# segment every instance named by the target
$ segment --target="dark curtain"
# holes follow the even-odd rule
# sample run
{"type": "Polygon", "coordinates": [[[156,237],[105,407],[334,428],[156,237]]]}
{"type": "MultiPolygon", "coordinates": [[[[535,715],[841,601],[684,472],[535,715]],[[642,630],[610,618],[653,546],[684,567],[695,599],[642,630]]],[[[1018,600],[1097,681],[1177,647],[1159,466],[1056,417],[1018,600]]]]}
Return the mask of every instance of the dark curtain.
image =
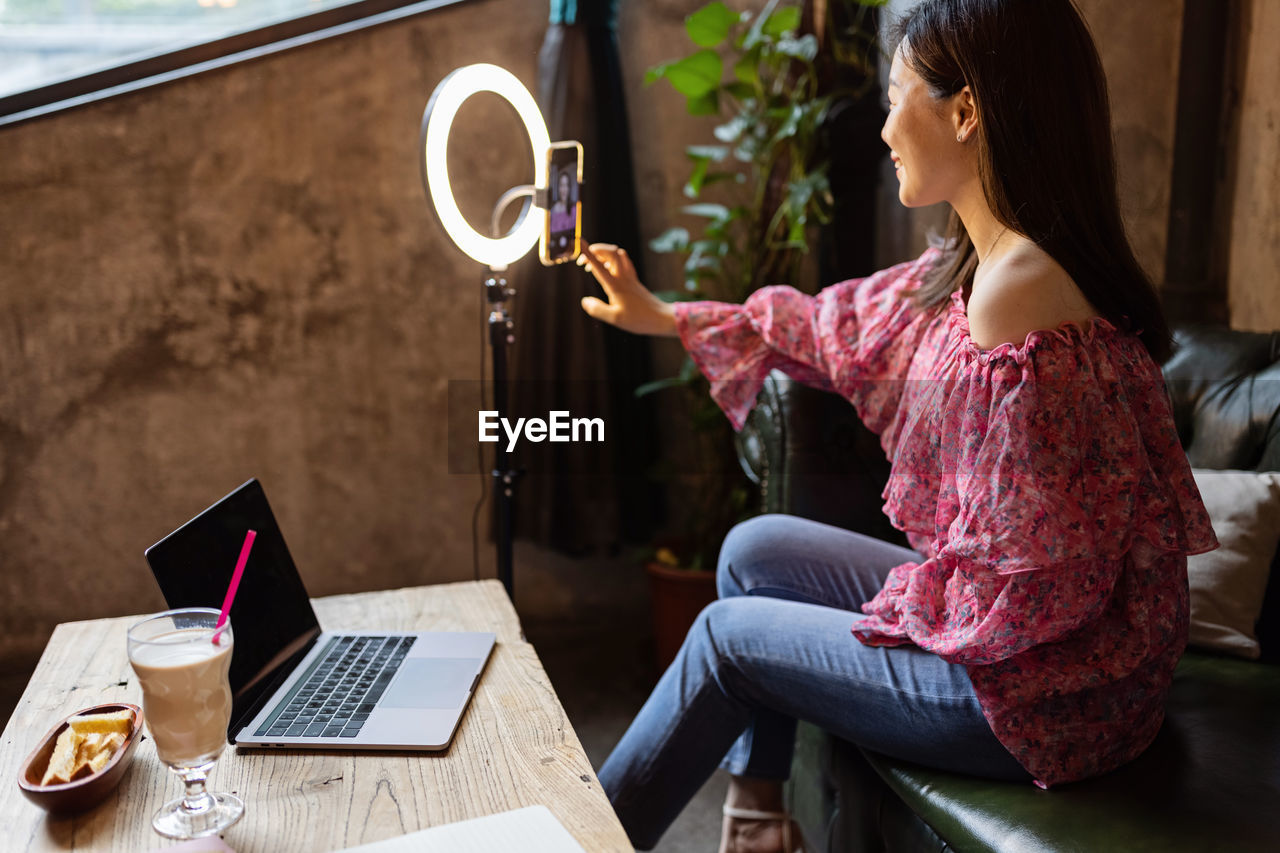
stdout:
{"type": "MultiPolygon", "coordinates": [[[[568,411],[574,417],[601,417],[605,423],[605,443],[519,443],[513,464],[524,470],[516,499],[516,535],[570,553],[582,553],[648,539],[660,516],[661,490],[648,474],[657,452],[651,398],[635,399],[634,389],[651,378],[648,339],[624,333],[589,318],[578,305],[583,295],[603,296],[591,277],[573,263],[547,268],[526,261],[513,282],[518,291],[513,310],[516,332],[512,355],[511,411],[517,416],[546,418],[549,411],[568,411]]],[[[584,146],[583,242],[611,242],[627,248],[639,267],[642,256],[625,100],[616,33],[617,0],[552,0],[550,21],[539,56],[538,98],[552,140],[579,140],[584,146]]]]}
{"type": "MultiPolygon", "coordinates": [[[[883,184],[883,168],[889,159],[888,150],[880,136],[885,117],[878,71],[877,52],[880,10],[841,0],[805,0],[805,27],[812,32],[821,31],[820,41],[824,47],[818,58],[820,91],[837,94],[824,125],[823,142],[829,162],[828,176],[834,202],[831,221],[821,228],[818,250],[819,287],[876,272],[877,200],[883,184]],[[844,40],[844,50],[855,50],[861,55],[862,63],[842,63],[832,54],[831,43],[836,37],[844,40]]],[[[897,180],[889,175],[895,206],[897,180]]]]}

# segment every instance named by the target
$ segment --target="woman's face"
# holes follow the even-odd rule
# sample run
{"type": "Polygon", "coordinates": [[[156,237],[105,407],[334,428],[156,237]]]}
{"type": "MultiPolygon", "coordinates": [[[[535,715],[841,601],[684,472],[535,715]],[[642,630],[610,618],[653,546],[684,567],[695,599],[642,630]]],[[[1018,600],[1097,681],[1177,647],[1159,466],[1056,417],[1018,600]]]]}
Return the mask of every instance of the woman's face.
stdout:
{"type": "Polygon", "coordinates": [[[569,200],[570,186],[570,180],[566,173],[561,173],[559,177],[559,200],[566,202],[569,200]]]}
{"type": "Polygon", "coordinates": [[[919,207],[952,200],[960,186],[968,179],[976,178],[976,169],[956,135],[962,131],[957,126],[957,102],[962,96],[958,94],[939,101],[932,97],[923,79],[904,62],[900,46],[894,56],[890,73],[888,96],[890,105],[881,136],[890,149],[899,182],[899,199],[906,207],[919,207]]]}

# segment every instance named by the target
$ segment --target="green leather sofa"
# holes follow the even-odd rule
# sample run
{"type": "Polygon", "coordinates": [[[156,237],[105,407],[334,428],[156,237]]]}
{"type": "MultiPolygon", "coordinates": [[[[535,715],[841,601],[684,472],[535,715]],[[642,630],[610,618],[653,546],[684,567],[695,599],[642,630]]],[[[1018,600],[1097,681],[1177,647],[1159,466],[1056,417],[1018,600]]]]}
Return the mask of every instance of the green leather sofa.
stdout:
{"type": "MultiPolygon", "coordinates": [[[[1043,791],[1031,785],[991,782],[932,770],[865,751],[804,723],[800,727],[789,795],[811,849],[833,853],[941,851],[1077,851],[1097,853],[1108,851],[1280,851],[1280,556],[1274,563],[1258,630],[1264,657],[1256,662],[1189,649],[1176,672],[1164,726],[1151,748],[1134,762],[1105,777],[1043,791]]],[[[906,544],[880,512],[880,493],[889,469],[877,439],[859,422],[851,406],[833,394],[805,387],[776,372],[770,376],[739,442],[739,457],[761,487],[764,511],[792,513],[906,544]]],[[[1193,467],[1280,471],[1280,332],[1267,334],[1191,327],[1176,329],[1178,349],[1164,369],[1182,442],[1193,467]]]]}

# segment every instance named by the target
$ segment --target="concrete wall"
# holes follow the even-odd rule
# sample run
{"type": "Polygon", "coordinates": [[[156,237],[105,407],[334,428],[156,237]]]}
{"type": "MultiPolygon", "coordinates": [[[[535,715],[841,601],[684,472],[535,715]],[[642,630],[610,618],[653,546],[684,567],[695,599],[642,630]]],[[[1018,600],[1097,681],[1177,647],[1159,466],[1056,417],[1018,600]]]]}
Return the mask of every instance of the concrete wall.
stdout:
{"type": "Polygon", "coordinates": [[[1264,331],[1280,329],[1280,132],[1280,49],[1280,4],[1271,0],[1249,0],[1242,8],[1238,130],[1237,150],[1227,152],[1235,174],[1231,207],[1228,270],[1230,323],[1233,327],[1264,331]]]}
{"type": "MultiPolygon", "coordinates": [[[[453,67],[482,60],[503,64],[532,86],[547,6],[525,0],[474,0],[465,4],[0,130],[0,584],[0,667],[32,661],[56,621],[154,610],[163,604],[142,558],[143,548],[252,475],[263,481],[306,582],[316,595],[463,579],[473,574],[469,530],[480,478],[448,472],[444,419],[448,380],[479,378],[479,270],[449,243],[427,209],[417,161],[418,125],[431,88],[453,67]]],[[[473,175],[464,191],[473,221],[483,222],[501,189],[527,181],[529,156],[518,125],[501,104],[478,98],[463,110],[453,148],[454,175],[473,175]]],[[[482,574],[492,576],[490,549],[482,548],[482,574]]]]}
{"type": "Polygon", "coordinates": [[[1177,91],[1183,0],[1129,0],[1120,4],[1110,0],[1076,0],[1094,36],[1108,80],[1122,214],[1136,257],[1157,285],[1164,279],[1177,101],[1177,91]]]}

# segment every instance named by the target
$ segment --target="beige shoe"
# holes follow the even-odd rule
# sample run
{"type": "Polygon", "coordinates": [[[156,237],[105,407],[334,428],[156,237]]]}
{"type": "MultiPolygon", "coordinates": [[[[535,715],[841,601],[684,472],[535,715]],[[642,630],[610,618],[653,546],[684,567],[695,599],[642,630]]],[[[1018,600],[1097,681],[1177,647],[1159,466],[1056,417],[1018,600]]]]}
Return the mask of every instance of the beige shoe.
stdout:
{"type": "Polygon", "coordinates": [[[781,823],[783,844],[783,850],[787,853],[805,853],[805,847],[802,838],[792,839],[792,819],[787,811],[765,811],[735,807],[725,804],[723,808],[723,815],[735,819],[763,821],[777,821],[781,823]]]}

